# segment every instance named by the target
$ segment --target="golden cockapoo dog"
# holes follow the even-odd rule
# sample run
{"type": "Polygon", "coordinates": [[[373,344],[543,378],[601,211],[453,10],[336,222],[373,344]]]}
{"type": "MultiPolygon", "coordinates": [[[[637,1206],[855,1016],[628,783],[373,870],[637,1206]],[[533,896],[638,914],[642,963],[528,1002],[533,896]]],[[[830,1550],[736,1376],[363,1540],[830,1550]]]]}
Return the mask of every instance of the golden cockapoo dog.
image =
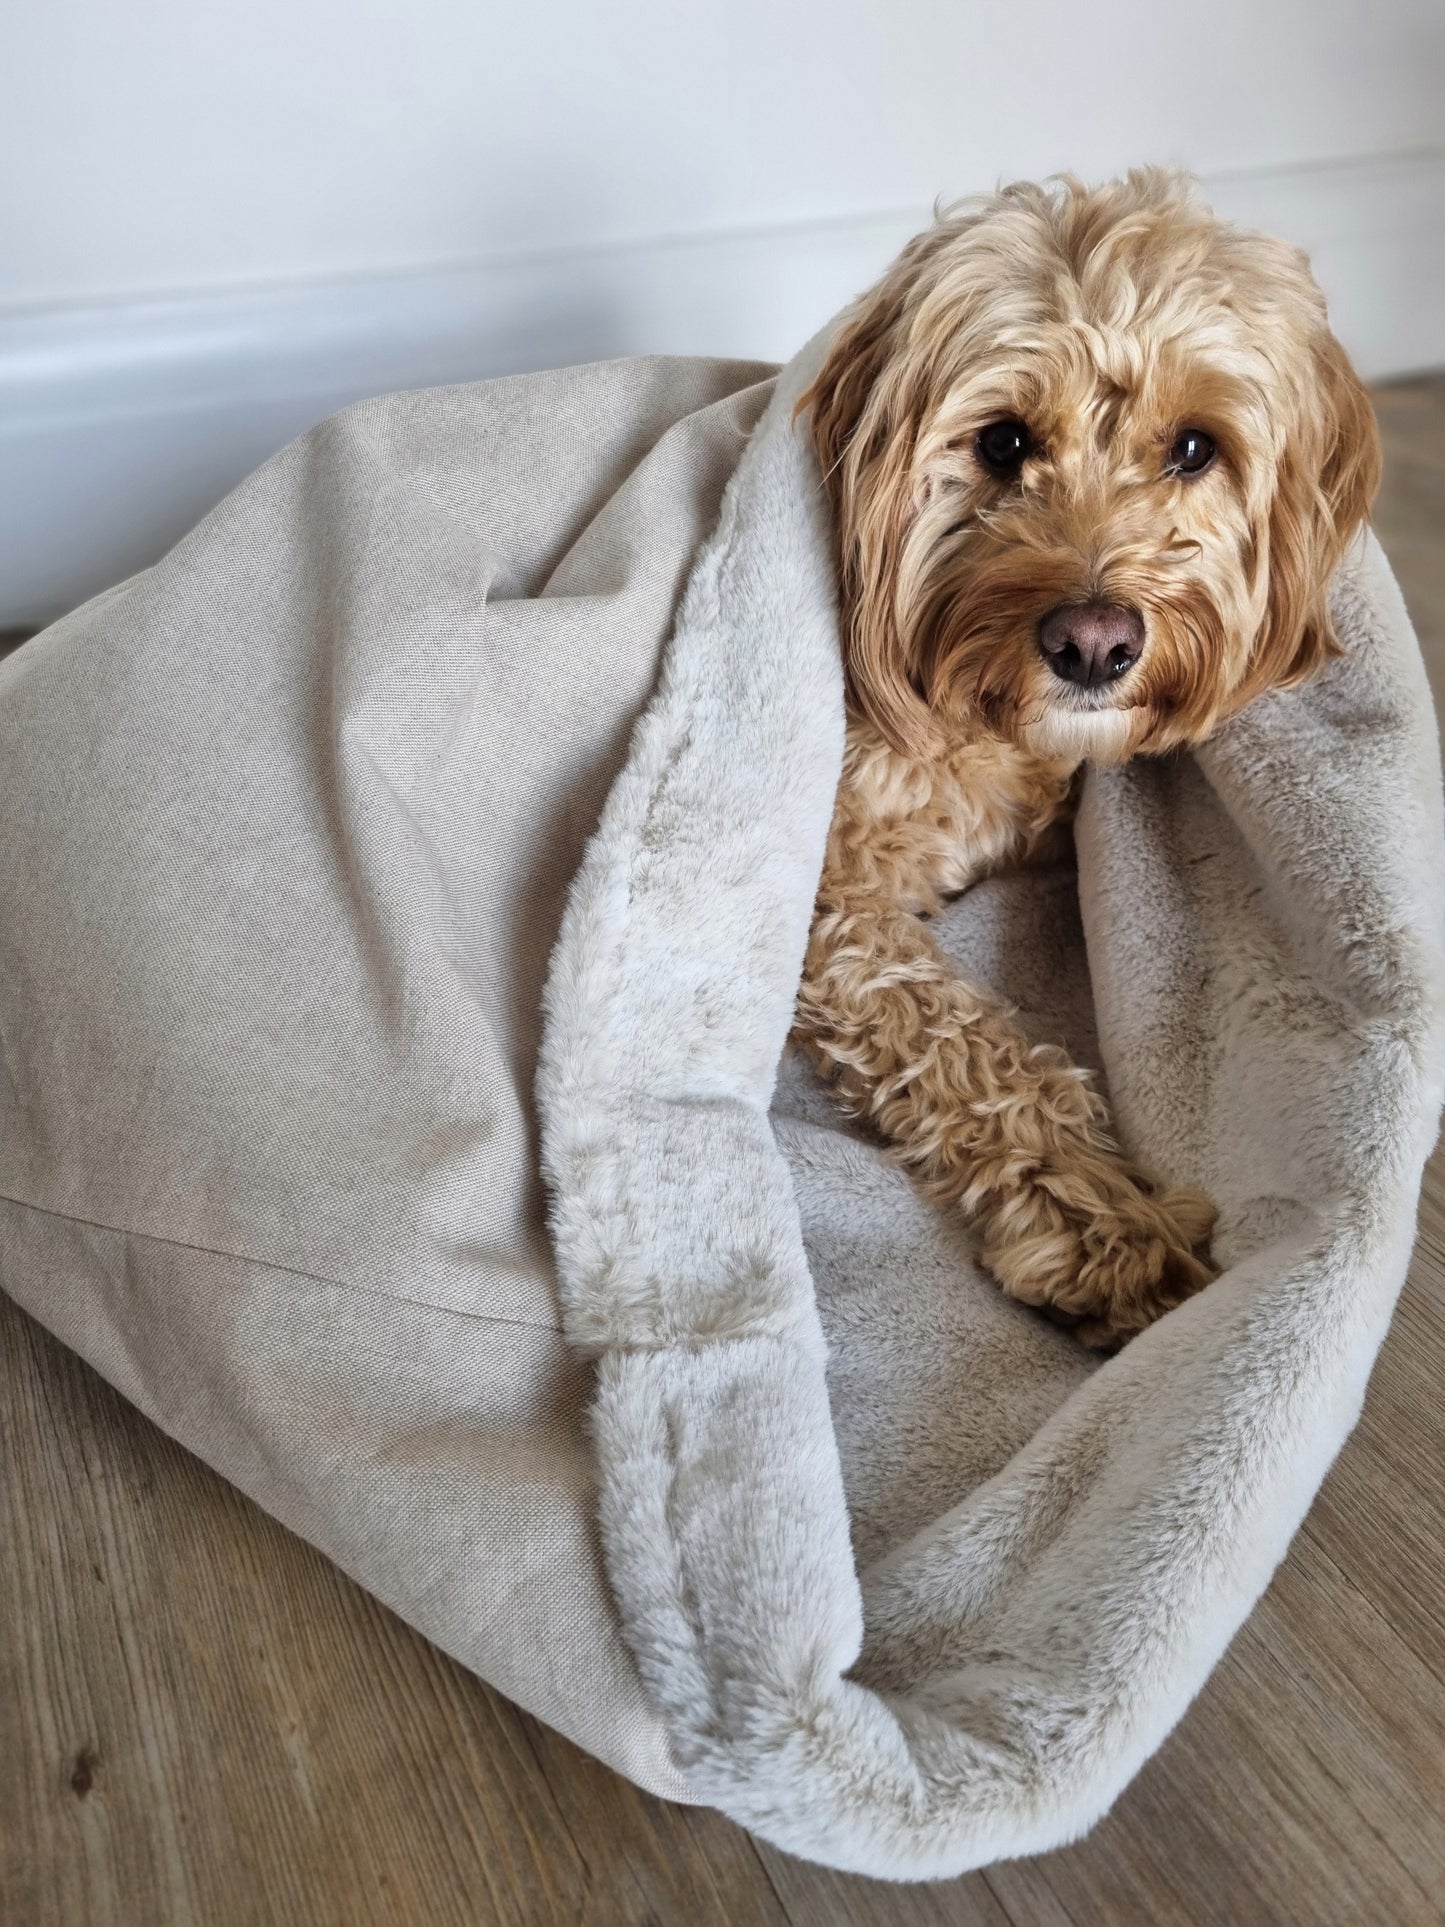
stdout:
{"type": "Polygon", "coordinates": [[[836,520],[849,712],[845,761],[799,999],[795,1032],[848,1108],[875,1121],[930,1199],[960,1206],[979,1225],[983,1260],[1010,1294],[1063,1315],[1090,1344],[1117,1344],[1204,1283],[1213,1207],[1195,1191],[1164,1188],[1118,1150],[1102,1098],[1059,1050],[1030,1047],[996,997],[957,976],[931,937],[926,918],[981,877],[1039,853],[1071,810],[1079,767],[1196,742],[1259,693],[1299,683],[1336,651],[1326,600],[1331,573],[1366,516],[1379,473],[1378,439],[1368,399],[1335,338],[1305,258],[1289,246],[1218,222],[1176,175],[1144,170],[1093,191],[1072,180],[1019,186],[940,218],[846,316],[804,401],[836,520]]]}

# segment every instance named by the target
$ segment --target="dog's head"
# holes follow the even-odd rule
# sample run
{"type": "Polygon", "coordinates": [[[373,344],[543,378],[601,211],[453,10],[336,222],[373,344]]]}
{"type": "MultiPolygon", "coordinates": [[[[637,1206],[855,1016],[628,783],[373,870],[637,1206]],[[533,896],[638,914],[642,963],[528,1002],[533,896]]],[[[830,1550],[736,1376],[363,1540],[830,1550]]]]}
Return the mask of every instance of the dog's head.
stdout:
{"type": "Polygon", "coordinates": [[[1336,649],[1326,601],[1331,573],[1368,512],[1380,465],[1370,402],[1326,322],[1324,302],[1301,253],[1218,221],[1174,174],[1141,170],[1094,191],[1071,179],[1013,188],[940,218],[847,315],[807,396],[815,445],[836,513],[848,678],[852,701],[906,754],[931,755],[965,731],[984,729],[1044,754],[1108,759],[1197,739],[1260,691],[1301,681],[1336,649]]]}

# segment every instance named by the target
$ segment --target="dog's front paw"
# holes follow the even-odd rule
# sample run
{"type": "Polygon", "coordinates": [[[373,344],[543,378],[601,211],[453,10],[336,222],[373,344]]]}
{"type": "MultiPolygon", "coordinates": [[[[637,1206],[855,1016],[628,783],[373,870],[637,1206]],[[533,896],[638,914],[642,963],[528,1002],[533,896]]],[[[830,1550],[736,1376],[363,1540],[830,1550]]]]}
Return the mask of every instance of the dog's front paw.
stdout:
{"type": "Polygon", "coordinates": [[[1207,1261],[1208,1239],[1217,1213],[1199,1192],[1183,1188],[1156,1193],[1131,1185],[1086,1215],[1059,1212],[1056,1199],[1041,1200],[1035,1216],[1042,1221],[1024,1230],[1012,1212],[986,1229],[983,1260],[1009,1294],[1044,1310],[1068,1326],[1079,1341],[1093,1349],[1115,1349],[1209,1282],[1214,1274],[1207,1261]]]}

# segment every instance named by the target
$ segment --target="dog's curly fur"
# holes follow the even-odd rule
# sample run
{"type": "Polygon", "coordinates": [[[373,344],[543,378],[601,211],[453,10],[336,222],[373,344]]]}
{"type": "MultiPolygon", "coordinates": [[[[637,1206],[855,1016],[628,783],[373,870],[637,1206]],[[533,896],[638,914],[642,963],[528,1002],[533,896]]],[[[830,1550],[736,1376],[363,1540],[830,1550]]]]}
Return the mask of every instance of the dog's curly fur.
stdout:
{"type": "Polygon", "coordinates": [[[1030,1046],[1001,1003],[951,970],[925,923],[945,898],[1046,848],[1071,809],[1079,766],[1194,743],[1260,692],[1299,683],[1336,651],[1326,597],[1335,566],[1367,515],[1380,464],[1370,403],[1335,338],[1305,258],[1287,245],[1219,222],[1176,174],[1144,169],[1096,190],[1071,179],[1019,185],[941,216],[848,313],[803,401],[835,514],[849,709],[846,757],[797,1009],[796,1033],[849,1108],[876,1121],[930,1198],[961,1206],[980,1226],[984,1260],[1008,1292],[1072,1320],[1087,1343],[1115,1345],[1205,1282],[1212,1206],[1195,1191],[1164,1187],[1117,1149],[1102,1097],[1060,1051],[1030,1046]],[[1083,689],[1055,674],[1040,644],[1044,617],[1080,604],[1138,612],[1143,652],[1114,679],[1083,689]],[[978,439],[995,422],[1027,430],[1027,455],[1012,473],[990,468],[978,439]],[[1201,472],[1186,475],[1170,458],[1190,430],[1216,450],[1201,472]]]}

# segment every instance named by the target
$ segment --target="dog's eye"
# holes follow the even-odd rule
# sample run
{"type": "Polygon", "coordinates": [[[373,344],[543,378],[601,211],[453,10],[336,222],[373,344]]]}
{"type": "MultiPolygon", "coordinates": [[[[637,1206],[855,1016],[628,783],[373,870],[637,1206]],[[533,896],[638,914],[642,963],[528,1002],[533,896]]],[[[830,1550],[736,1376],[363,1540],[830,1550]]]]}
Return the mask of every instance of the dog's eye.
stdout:
{"type": "Polygon", "coordinates": [[[1191,476],[1201,473],[1210,466],[1216,456],[1216,444],[1211,436],[1199,429],[1187,428],[1180,432],[1170,451],[1168,465],[1170,472],[1191,476]]]}
{"type": "Polygon", "coordinates": [[[978,456],[985,466],[998,475],[1009,476],[1016,474],[1032,450],[1032,441],[1027,426],[1017,419],[1009,418],[989,424],[978,433],[975,446],[978,456]]]}

